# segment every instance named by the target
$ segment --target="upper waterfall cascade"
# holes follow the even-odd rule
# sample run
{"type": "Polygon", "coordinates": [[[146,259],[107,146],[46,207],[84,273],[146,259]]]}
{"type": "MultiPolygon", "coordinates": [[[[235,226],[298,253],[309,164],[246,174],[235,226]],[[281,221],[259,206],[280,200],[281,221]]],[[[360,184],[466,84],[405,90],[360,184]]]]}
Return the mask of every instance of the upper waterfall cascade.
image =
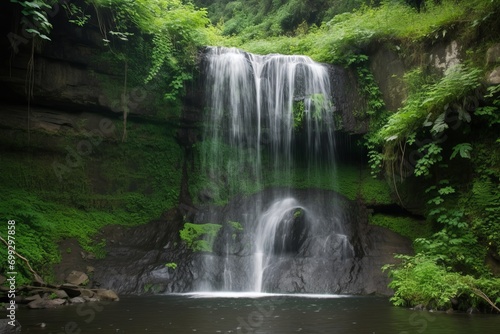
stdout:
{"type": "Polygon", "coordinates": [[[205,151],[205,163],[215,175],[224,164],[228,169],[235,168],[251,173],[253,182],[261,183],[263,167],[269,173],[287,173],[294,164],[297,156],[316,162],[320,161],[331,160],[333,155],[333,106],[330,81],[327,67],[313,61],[307,56],[268,55],[264,56],[254,55],[237,49],[217,47],[209,50],[207,55],[206,104],[208,110],[206,122],[207,126],[204,138],[211,143],[205,151]],[[221,142],[239,153],[229,159],[223,157],[221,142]],[[299,148],[299,152],[294,151],[294,146],[299,148]],[[262,160],[267,153],[266,161],[262,160]]]}

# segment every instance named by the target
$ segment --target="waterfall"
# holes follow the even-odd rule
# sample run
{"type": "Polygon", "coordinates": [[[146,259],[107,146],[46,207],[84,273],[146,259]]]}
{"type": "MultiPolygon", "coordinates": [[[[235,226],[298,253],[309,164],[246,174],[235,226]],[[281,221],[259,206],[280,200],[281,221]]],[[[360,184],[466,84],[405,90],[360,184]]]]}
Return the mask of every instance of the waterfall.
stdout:
{"type": "MultiPolygon", "coordinates": [[[[242,181],[251,190],[261,189],[266,184],[290,178],[293,167],[299,165],[304,168],[304,159],[309,164],[320,164],[326,161],[331,165],[333,154],[333,115],[334,107],[332,103],[330,81],[327,68],[305,56],[295,56],[273,55],[262,56],[250,54],[237,49],[217,47],[209,49],[207,56],[206,84],[207,94],[207,111],[203,164],[211,178],[217,180],[226,180],[224,184],[213,191],[229,191],[229,195],[240,192],[242,181]],[[297,158],[303,159],[298,164],[297,158]]],[[[221,193],[216,193],[213,197],[221,197],[221,193]]]]}
{"type": "MultiPolygon", "coordinates": [[[[299,183],[309,185],[318,170],[326,171],[327,178],[322,177],[320,182],[333,182],[334,168],[333,160],[334,146],[333,138],[334,110],[328,68],[304,56],[269,55],[261,56],[252,54],[233,48],[208,48],[206,55],[206,115],[203,141],[201,152],[206,187],[203,191],[215,202],[227,200],[236,194],[252,194],[271,187],[280,187],[269,199],[257,198],[252,205],[244,208],[249,220],[245,222],[246,233],[252,235],[248,261],[239,265],[234,264],[229,244],[220,247],[223,258],[220,278],[225,282],[221,285],[224,290],[238,289],[258,291],[265,291],[265,279],[274,275],[270,270],[277,262],[301,252],[309,231],[314,229],[311,211],[291,195],[287,189],[293,189],[299,183]],[[247,268],[251,273],[242,274],[247,268]]],[[[315,238],[326,244],[338,239],[332,236],[342,232],[339,224],[330,222],[329,235],[315,238]]]]}
{"type": "Polygon", "coordinates": [[[293,223],[295,211],[293,210],[299,208],[297,201],[293,198],[287,198],[279,200],[272,204],[270,208],[262,214],[257,225],[254,261],[254,291],[258,292],[262,291],[262,284],[264,271],[275,254],[286,250],[286,244],[291,238],[290,233],[292,230],[288,224],[293,223]],[[284,228],[286,231],[280,231],[280,227],[284,228]]]}

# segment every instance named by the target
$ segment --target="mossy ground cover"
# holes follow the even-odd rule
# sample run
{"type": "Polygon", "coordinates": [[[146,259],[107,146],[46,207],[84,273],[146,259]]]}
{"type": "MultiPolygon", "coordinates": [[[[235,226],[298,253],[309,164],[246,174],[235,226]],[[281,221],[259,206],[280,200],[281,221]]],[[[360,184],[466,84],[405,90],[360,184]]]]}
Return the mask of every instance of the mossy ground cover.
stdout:
{"type": "MultiPolygon", "coordinates": [[[[0,167],[0,186],[2,201],[0,207],[0,216],[3,221],[16,220],[16,250],[28,259],[36,270],[51,280],[51,265],[61,260],[57,242],[65,238],[76,238],[84,250],[98,258],[105,256],[104,247],[106,241],[95,236],[106,225],[118,224],[128,226],[143,224],[159,217],[163,212],[177,205],[181,178],[182,152],[175,140],[175,128],[166,124],[130,123],[128,142],[123,143],[111,140],[106,140],[95,146],[93,152],[81,158],[81,165],[67,165],[60,179],[52,166],[54,162],[66,164],[67,147],[77,147],[82,138],[78,136],[55,137],[45,133],[32,133],[32,145],[28,146],[22,141],[2,143],[2,163],[0,167]],[[49,141],[55,145],[47,147],[49,141]]],[[[20,268],[19,282],[27,282],[31,276],[24,268],[20,268]]],[[[0,250],[3,259],[6,251],[3,246],[0,250]]],[[[5,237],[7,232],[6,228],[0,234],[5,237]]]]}
{"type": "Polygon", "coordinates": [[[423,220],[418,220],[414,218],[405,216],[399,216],[376,213],[370,217],[370,223],[374,225],[385,227],[399,234],[408,238],[413,241],[418,238],[423,238],[432,236],[432,226],[431,222],[423,220]]]}

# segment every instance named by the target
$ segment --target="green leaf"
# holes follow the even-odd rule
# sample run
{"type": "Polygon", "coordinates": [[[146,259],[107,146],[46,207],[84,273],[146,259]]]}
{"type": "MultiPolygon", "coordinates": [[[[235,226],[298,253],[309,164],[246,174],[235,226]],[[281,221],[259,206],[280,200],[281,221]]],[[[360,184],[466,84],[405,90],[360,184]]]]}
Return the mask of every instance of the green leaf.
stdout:
{"type": "Polygon", "coordinates": [[[431,130],[431,131],[433,134],[437,134],[443,132],[446,128],[447,130],[448,126],[445,122],[446,112],[442,112],[434,122],[434,124],[431,130]]]}
{"type": "Polygon", "coordinates": [[[455,189],[453,187],[449,186],[447,187],[445,187],[438,190],[438,193],[441,195],[445,195],[455,193],[455,189]]]}
{"type": "Polygon", "coordinates": [[[463,143],[455,146],[451,155],[450,158],[451,159],[455,158],[459,153],[462,158],[470,159],[471,158],[471,154],[470,153],[472,150],[472,145],[469,143],[463,143]]]}

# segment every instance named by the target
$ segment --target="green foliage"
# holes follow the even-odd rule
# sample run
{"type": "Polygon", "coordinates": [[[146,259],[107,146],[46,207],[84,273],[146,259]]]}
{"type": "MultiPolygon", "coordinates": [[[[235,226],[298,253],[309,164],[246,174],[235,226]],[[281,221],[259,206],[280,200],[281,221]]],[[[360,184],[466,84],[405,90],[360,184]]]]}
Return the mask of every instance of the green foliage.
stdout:
{"type": "Polygon", "coordinates": [[[302,129],[303,125],[305,108],[305,104],[303,99],[298,101],[294,101],[293,104],[293,114],[294,120],[293,124],[294,130],[302,129]]]}
{"type": "Polygon", "coordinates": [[[487,178],[473,180],[472,195],[467,204],[466,208],[466,212],[471,218],[471,223],[472,229],[485,243],[487,251],[500,257],[500,229],[498,228],[500,219],[500,187],[497,180],[494,184],[491,179],[487,178]]]}
{"type": "MultiPolygon", "coordinates": [[[[159,217],[165,211],[175,206],[178,202],[179,186],[181,182],[181,170],[182,152],[175,139],[175,128],[165,124],[136,123],[131,120],[129,136],[132,140],[121,144],[106,139],[94,146],[91,154],[81,157],[81,165],[69,168],[60,181],[53,169],[53,162],[66,163],[67,148],[76,148],[81,141],[89,138],[67,135],[56,140],[51,135],[32,132],[32,143],[29,150],[22,137],[17,137],[15,142],[3,136],[1,143],[2,161],[0,168],[1,199],[0,218],[6,221],[16,219],[18,251],[29,260],[35,270],[49,279],[51,274],[51,265],[60,261],[60,255],[57,243],[66,238],[76,238],[83,249],[97,258],[105,257],[106,240],[96,238],[97,233],[106,225],[118,224],[128,226],[142,224],[159,217]]],[[[28,283],[32,276],[26,268],[22,268],[20,282],[28,283]]],[[[0,256],[6,255],[3,246],[0,250],[0,256]]],[[[0,270],[5,265],[0,262],[0,270]]]]}
{"type": "Polygon", "coordinates": [[[484,97],[489,104],[476,109],[475,114],[481,117],[486,119],[490,127],[496,125],[500,124],[500,84],[498,85],[491,86],[487,88],[488,93],[484,97]]]}
{"type": "Polygon", "coordinates": [[[183,92],[184,82],[193,79],[188,67],[194,63],[196,52],[196,47],[203,45],[206,41],[203,30],[209,23],[206,11],[197,9],[190,3],[185,4],[179,0],[141,0],[133,2],[137,6],[132,19],[142,31],[153,35],[153,41],[152,64],[146,82],[156,76],[162,67],[166,67],[169,74],[169,88],[165,96],[167,100],[175,100],[183,92]]]}
{"type": "Polygon", "coordinates": [[[471,276],[449,271],[445,266],[439,264],[439,259],[435,257],[420,253],[415,256],[398,255],[398,258],[402,260],[401,264],[384,266],[383,270],[389,270],[389,276],[393,279],[389,285],[395,292],[391,300],[395,305],[402,306],[411,306],[422,305],[428,308],[445,310],[451,308],[452,304],[452,299],[460,301],[459,308],[465,310],[470,307],[482,304],[489,307],[483,299],[479,298],[477,294],[478,290],[483,292],[493,300],[500,298],[500,279],[483,278],[477,279],[471,276]]]}
{"type": "Polygon", "coordinates": [[[49,35],[52,29],[52,25],[49,21],[47,15],[46,10],[51,9],[51,6],[47,0],[10,0],[11,2],[19,4],[22,7],[21,14],[28,19],[29,24],[27,24],[25,29],[27,33],[34,37],[38,37],[45,40],[50,40],[49,35]]]}
{"type": "Polygon", "coordinates": [[[143,287],[144,293],[149,293],[156,294],[160,293],[160,292],[162,288],[161,284],[146,283],[143,287]]]}
{"type": "Polygon", "coordinates": [[[416,243],[420,250],[436,257],[445,265],[453,270],[477,275],[486,273],[487,271],[483,264],[486,253],[486,249],[479,244],[477,235],[470,230],[470,224],[466,219],[464,210],[457,200],[458,195],[454,187],[450,186],[448,180],[441,180],[438,185],[429,187],[426,191],[431,197],[428,201],[429,209],[428,217],[440,224],[442,229],[429,238],[416,239],[416,243]]]}
{"type": "Polygon", "coordinates": [[[435,165],[443,159],[441,153],[443,149],[434,142],[427,144],[418,149],[419,152],[422,153],[422,157],[416,163],[414,172],[416,176],[429,176],[430,174],[431,167],[435,165]]]}
{"type": "Polygon", "coordinates": [[[358,76],[358,81],[360,86],[360,90],[367,102],[367,107],[363,115],[356,115],[359,116],[379,116],[385,105],[379,88],[372,73],[368,67],[368,56],[360,54],[352,54],[345,60],[346,66],[352,66],[356,69],[358,76]]]}
{"type": "Polygon", "coordinates": [[[243,226],[238,222],[230,221],[229,223],[233,230],[238,231],[243,231],[243,226]]]}
{"type": "Polygon", "coordinates": [[[171,262],[164,265],[168,268],[170,268],[174,270],[177,268],[177,263],[171,262]]]}
{"type": "Polygon", "coordinates": [[[62,4],[62,5],[66,12],[67,12],[69,19],[68,21],[80,27],[82,27],[87,23],[91,16],[90,15],[85,13],[85,12],[82,8],[77,5],[73,3],[66,3],[66,2],[62,4]]]}
{"type": "Polygon", "coordinates": [[[223,204],[227,202],[229,198],[237,194],[251,194],[263,189],[261,184],[255,180],[260,178],[254,167],[255,163],[252,159],[251,148],[244,148],[236,149],[222,142],[210,140],[205,140],[194,147],[196,153],[195,157],[200,160],[195,161],[195,170],[192,172],[193,178],[190,185],[190,194],[197,194],[204,193],[209,196],[214,203],[219,204],[223,204]],[[227,163],[221,163],[222,160],[227,163]]]}
{"type": "MultiPolygon", "coordinates": [[[[1,188],[3,197],[0,208],[0,218],[5,221],[10,220],[16,220],[16,250],[28,259],[35,270],[45,277],[51,277],[51,265],[60,261],[60,253],[56,242],[64,238],[77,238],[85,251],[94,255],[98,258],[102,258],[105,243],[102,239],[99,243],[92,238],[104,226],[110,224],[123,224],[127,222],[127,214],[122,212],[107,213],[94,210],[90,211],[81,211],[71,207],[46,201],[31,193],[23,190],[13,190],[9,188],[1,188]]],[[[20,285],[31,282],[31,274],[22,261],[18,261],[20,277],[17,278],[20,285]]],[[[2,246],[0,253],[6,257],[6,250],[2,246]]],[[[0,234],[5,235],[3,230],[0,234]]]]}
{"type": "Polygon", "coordinates": [[[179,231],[180,237],[192,251],[212,252],[213,243],[222,225],[218,224],[199,224],[185,223],[183,229],[179,231]]]}
{"type": "MultiPolygon", "coordinates": [[[[424,125],[424,127],[431,127],[430,131],[432,135],[437,135],[449,127],[444,123],[448,112],[458,112],[458,117],[460,121],[470,122],[470,115],[465,109],[461,107],[467,97],[471,94],[480,86],[480,82],[482,75],[482,71],[476,68],[458,65],[448,70],[444,77],[434,83],[421,85],[420,90],[410,95],[402,108],[388,118],[387,122],[377,134],[378,138],[382,141],[391,142],[391,141],[404,142],[409,138],[424,125]],[[449,108],[453,106],[457,108],[449,108]]],[[[438,154],[435,142],[432,147],[432,155],[438,154]]],[[[415,80],[415,71],[407,79],[415,80]]],[[[417,79],[419,82],[423,79],[417,79]]]]}
{"type": "MultiPolygon", "coordinates": [[[[494,300],[498,298],[498,279],[491,279],[489,269],[483,264],[487,253],[499,254],[498,207],[500,193],[498,189],[498,171],[500,159],[497,154],[492,154],[485,144],[475,144],[474,149],[470,143],[459,143],[452,146],[450,161],[459,155],[463,158],[469,160],[474,164],[477,177],[473,182],[470,190],[451,185],[451,181],[443,179],[427,189],[426,194],[428,201],[428,219],[439,224],[440,230],[431,236],[415,239],[415,247],[418,253],[413,257],[403,257],[403,263],[389,273],[393,280],[390,286],[396,290],[393,302],[397,305],[413,306],[419,304],[434,308],[449,308],[451,298],[461,300],[465,308],[485,302],[477,294],[477,288],[494,300]]],[[[448,168],[439,167],[441,176],[448,168]]],[[[490,136],[486,133],[486,137],[492,146],[490,136]]]]}
{"type": "Polygon", "coordinates": [[[103,35],[104,45],[109,47],[109,52],[116,58],[115,62],[122,64],[129,63],[137,66],[129,66],[133,75],[142,74],[141,85],[153,82],[163,90],[164,99],[173,105],[177,104],[184,91],[185,83],[191,80],[198,48],[209,43],[209,37],[215,34],[213,30],[207,28],[209,23],[206,10],[196,8],[192,3],[179,0],[84,0],[90,5],[84,9],[74,4],[65,3],[64,7],[68,13],[69,21],[80,26],[85,25],[94,15],[98,17],[99,27],[103,35]],[[93,8],[95,12],[88,11],[93,8]]]}
{"type": "Polygon", "coordinates": [[[427,221],[423,221],[403,216],[397,216],[382,214],[375,214],[370,217],[370,222],[371,224],[388,228],[393,231],[412,240],[419,238],[428,237],[432,235],[432,224],[427,221]]]}
{"type": "Polygon", "coordinates": [[[456,157],[458,153],[462,158],[470,159],[471,157],[472,145],[469,143],[460,143],[462,144],[457,144],[457,145],[453,147],[453,152],[450,157],[450,160],[456,157]]]}
{"type": "MultiPolygon", "coordinates": [[[[396,38],[403,40],[415,41],[424,38],[439,38],[446,34],[445,30],[440,30],[440,27],[451,25],[462,20],[468,20],[473,21],[492,9],[488,6],[462,1],[459,7],[454,1],[443,0],[441,6],[429,5],[424,15],[399,2],[391,1],[385,1],[379,6],[370,7],[364,6],[354,11],[335,15],[328,21],[325,15],[323,24],[317,29],[310,30],[308,34],[291,37],[267,37],[276,35],[271,28],[265,32],[260,32],[253,26],[253,33],[243,34],[227,41],[232,45],[239,46],[248,51],[265,54],[276,52],[287,54],[297,53],[308,55],[317,61],[335,63],[343,63],[368,45],[370,41],[377,39],[396,38]]],[[[303,21],[299,20],[295,27],[303,21]]]]}

